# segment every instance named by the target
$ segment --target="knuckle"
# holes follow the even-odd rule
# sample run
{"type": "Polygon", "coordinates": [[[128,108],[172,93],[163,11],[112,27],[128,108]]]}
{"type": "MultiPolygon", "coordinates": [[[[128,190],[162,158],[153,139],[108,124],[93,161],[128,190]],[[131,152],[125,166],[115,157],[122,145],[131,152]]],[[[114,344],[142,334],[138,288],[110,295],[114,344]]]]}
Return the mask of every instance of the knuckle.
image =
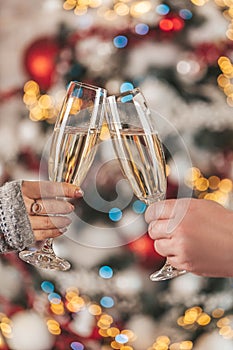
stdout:
{"type": "Polygon", "coordinates": [[[47,229],[51,228],[51,221],[49,217],[47,217],[49,216],[45,217],[45,228],[47,229]]]}

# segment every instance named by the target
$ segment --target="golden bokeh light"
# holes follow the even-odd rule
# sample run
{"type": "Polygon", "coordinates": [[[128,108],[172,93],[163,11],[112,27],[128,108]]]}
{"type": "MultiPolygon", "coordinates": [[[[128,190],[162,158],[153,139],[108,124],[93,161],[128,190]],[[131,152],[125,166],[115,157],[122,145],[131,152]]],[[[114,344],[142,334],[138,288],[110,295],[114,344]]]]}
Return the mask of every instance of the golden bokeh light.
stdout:
{"type": "Polygon", "coordinates": [[[209,184],[209,188],[212,190],[214,190],[218,189],[219,184],[220,182],[220,178],[217,176],[213,176],[215,175],[211,176],[208,179],[209,184]]]}
{"type": "Polygon", "coordinates": [[[97,304],[92,304],[88,307],[88,311],[91,312],[89,313],[95,316],[100,315],[101,315],[102,311],[102,308],[97,304]]]}
{"type": "Polygon", "coordinates": [[[61,302],[57,304],[50,304],[50,308],[53,313],[57,315],[61,315],[65,314],[65,311],[64,304],[65,303],[61,302]]]}
{"type": "Polygon", "coordinates": [[[120,330],[118,328],[114,327],[109,327],[111,328],[107,329],[107,331],[106,331],[108,336],[113,337],[113,338],[117,336],[116,335],[120,334],[120,330]]]}
{"type": "Polygon", "coordinates": [[[228,193],[232,191],[232,181],[230,179],[226,178],[224,180],[223,178],[220,182],[218,188],[219,186],[220,191],[224,193],[228,193]]]}
{"type": "Polygon", "coordinates": [[[217,327],[219,327],[220,328],[230,324],[230,319],[228,317],[224,317],[220,319],[217,323],[217,327]]]}
{"type": "Polygon", "coordinates": [[[206,4],[209,0],[190,0],[194,5],[198,6],[202,6],[206,4]]]}
{"type": "Polygon", "coordinates": [[[211,321],[211,317],[206,313],[203,312],[199,317],[198,316],[197,322],[199,325],[204,326],[208,325],[211,321]]]}
{"type": "Polygon", "coordinates": [[[122,345],[122,344],[119,343],[114,340],[115,341],[112,341],[110,345],[111,345],[112,349],[121,349],[122,345]]]}
{"type": "Polygon", "coordinates": [[[205,177],[201,177],[197,179],[194,184],[196,189],[199,191],[205,191],[207,190],[209,186],[209,182],[208,179],[205,178],[205,177]]]}
{"type": "Polygon", "coordinates": [[[129,14],[130,10],[128,5],[124,3],[118,2],[118,3],[114,5],[114,11],[115,11],[117,15],[121,16],[125,16],[129,14]]]}
{"type": "Polygon", "coordinates": [[[219,318],[223,316],[224,314],[224,310],[222,308],[218,308],[212,311],[212,317],[215,318],[219,318]]]}
{"type": "Polygon", "coordinates": [[[193,345],[192,341],[182,341],[180,344],[180,345],[179,349],[182,350],[189,350],[193,349],[193,345]]]}
{"type": "Polygon", "coordinates": [[[133,331],[128,329],[125,329],[121,331],[121,334],[123,334],[127,336],[129,342],[134,341],[136,339],[136,335],[133,331]]]}
{"type": "Polygon", "coordinates": [[[58,107],[55,102],[53,98],[47,94],[40,94],[40,89],[38,84],[34,81],[30,80],[31,81],[26,82],[24,86],[24,90],[23,101],[29,111],[29,118],[33,121],[41,121],[45,120],[49,122],[49,123],[54,122],[58,113],[58,107]]]}
{"type": "Polygon", "coordinates": [[[61,334],[61,330],[60,325],[57,321],[53,319],[49,319],[48,321],[47,319],[47,326],[50,333],[54,335],[58,335],[61,334]]]}
{"type": "Polygon", "coordinates": [[[85,305],[85,302],[83,298],[79,296],[75,295],[77,296],[73,296],[71,300],[69,300],[69,301],[66,305],[67,309],[72,312],[77,312],[81,310],[85,305]]]}

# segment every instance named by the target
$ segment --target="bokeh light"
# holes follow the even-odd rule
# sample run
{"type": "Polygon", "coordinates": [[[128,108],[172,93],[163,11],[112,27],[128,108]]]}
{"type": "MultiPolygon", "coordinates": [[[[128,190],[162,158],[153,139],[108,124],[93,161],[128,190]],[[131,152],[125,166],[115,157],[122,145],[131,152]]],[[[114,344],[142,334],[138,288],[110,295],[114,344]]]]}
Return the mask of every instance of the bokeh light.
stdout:
{"type": "Polygon", "coordinates": [[[57,293],[52,292],[52,294],[51,292],[48,296],[48,300],[53,304],[60,304],[61,300],[61,296],[57,293]]]}
{"type": "Polygon", "coordinates": [[[54,286],[52,282],[48,281],[43,281],[41,284],[41,288],[44,292],[48,293],[48,294],[53,292],[54,290],[54,286]]]}
{"type": "Polygon", "coordinates": [[[102,266],[101,266],[99,270],[99,273],[100,277],[105,278],[103,279],[108,279],[112,277],[113,275],[113,271],[111,267],[106,265],[102,266]]]}
{"type": "Polygon", "coordinates": [[[139,24],[136,24],[135,28],[135,32],[140,35],[146,35],[149,31],[149,26],[147,24],[141,23],[137,23],[139,24]]]}
{"type": "Polygon", "coordinates": [[[161,15],[165,15],[169,13],[170,9],[170,7],[166,4],[161,4],[156,7],[156,12],[161,15]]]}
{"type": "Polygon", "coordinates": [[[187,9],[181,9],[179,12],[180,17],[184,19],[184,20],[188,20],[192,18],[192,16],[193,16],[191,11],[187,9]]]}
{"type": "Polygon", "coordinates": [[[114,306],[114,302],[113,298],[108,296],[105,296],[101,298],[100,302],[101,306],[105,307],[106,308],[110,308],[114,306]]]}
{"type": "Polygon", "coordinates": [[[121,93],[129,91],[133,89],[134,89],[134,85],[130,82],[126,82],[128,81],[124,82],[123,82],[120,87],[120,91],[121,93]]]}
{"type": "Polygon", "coordinates": [[[139,200],[138,200],[134,201],[134,202],[132,206],[135,213],[140,214],[144,213],[147,207],[145,203],[139,200]]]}
{"type": "Polygon", "coordinates": [[[123,35],[119,35],[117,36],[113,39],[113,43],[116,48],[123,48],[127,46],[128,42],[128,38],[125,36],[123,35]]]}
{"type": "Polygon", "coordinates": [[[84,345],[82,343],[78,342],[73,342],[70,344],[70,348],[73,350],[84,350],[84,345]]]}
{"type": "Polygon", "coordinates": [[[123,215],[121,210],[118,208],[112,208],[109,212],[109,217],[112,221],[116,222],[121,220],[122,216],[123,215]]]}

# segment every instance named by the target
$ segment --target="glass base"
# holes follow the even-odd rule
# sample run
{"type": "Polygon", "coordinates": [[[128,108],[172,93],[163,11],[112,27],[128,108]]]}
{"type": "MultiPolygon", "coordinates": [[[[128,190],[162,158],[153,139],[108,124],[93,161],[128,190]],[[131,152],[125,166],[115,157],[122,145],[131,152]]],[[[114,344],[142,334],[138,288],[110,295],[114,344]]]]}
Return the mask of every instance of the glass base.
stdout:
{"type": "Polygon", "coordinates": [[[70,269],[71,265],[69,262],[63,259],[58,257],[54,254],[35,251],[25,250],[19,253],[19,257],[24,261],[39,268],[56,270],[65,271],[70,269]]]}
{"type": "Polygon", "coordinates": [[[162,281],[171,279],[175,277],[177,277],[186,273],[186,270],[178,270],[168,263],[166,262],[164,266],[159,270],[150,275],[150,279],[153,281],[162,281]]]}

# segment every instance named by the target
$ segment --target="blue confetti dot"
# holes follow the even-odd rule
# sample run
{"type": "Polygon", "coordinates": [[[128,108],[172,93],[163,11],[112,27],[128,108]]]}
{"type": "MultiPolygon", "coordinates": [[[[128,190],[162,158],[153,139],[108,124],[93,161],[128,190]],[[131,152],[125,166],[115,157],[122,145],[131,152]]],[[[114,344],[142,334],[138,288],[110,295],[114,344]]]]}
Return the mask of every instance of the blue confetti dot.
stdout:
{"type": "Polygon", "coordinates": [[[54,287],[53,283],[52,283],[48,281],[43,281],[41,284],[41,289],[46,293],[52,293],[54,291],[54,287]]]}
{"type": "Polygon", "coordinates": [[[170,9],[170,8],[169,6],[165,4],[160,4],[162,5],[158,5],[156,8],[156,12],[161,15],[165,15],[169,13],[170,9]]]}
{"type": "Polygon", "coordinates": [[[114,46],[118,48],[122,48],[126,47],[127,43],[128,45],[128,40],[126,36],[120,35],[118,36],[116,36],[113,40],[114,46]]]}
{"type": "Polygon", "coordinates": [[[146,35],[149,31],[149,26],[146,24],[142,23],[138,23],[135,27],[135,32],[140,35],[146,35]]]}
{"type": "Polygon", "coordinates": [[[179,12],[180,17],[186,20],[188,20],[192,18],[192,16],[193,16],[191,11],[187,9],[181,9],[179,12]]]}
{"type": "Polygon", "coordinates": [[[109,218],[113,221],[115,222],[120,220],[122,217],[122,211],[118,208],[112,208],[109,212],[109,218]]]}
{"type": "Polygon", "coordinates": [[[127,335],[123,334],[118,334],[115,338],[115,339],[118,343],[123,344],[128,342],[128,338],[127,335]]]}
{"type": "Polygon", "coordinates": [[[70,344],[70,348],[73,350],[84,350],[84,345],[79,342],[73,342],[70,344]]]}
{"type": "Polygon", "coordinates": [[[121,84],[120,89],[121,94],[122,92],[126,92],[130,90],[134,89],[134,85],[130,82],[125,82],[121,84]]]}
{"type": "Polygon", "coordinates": [[[112,297],[105,296],[101,298],[100,303],[102,306],[106,308],[110,308],[114,306],[114,301],[112,297]]]}
{"type": "Polygon", "coordinates": [[[136,200],[133,204],[133,208],[134,212],[138,213],[136,214],[141,214],[145,212],[146,208],[147,207],[145,203],[139,200],[136,200]]]}
{"type": "Polygon", "coordinates": [[[107,279],[111,278],[113,275],[113,271],[111,267],[104,265],[106,266],[102,266],[99,270],[99,273],[100,277],[107,279]]]}
{"type": "Polygon", "coordinates": [[[61,296],[59,294],[55,293],[51,293],[48,295],[48,299],[51,303],[55,304],[59,304],[61,301],[61,296]]]}

